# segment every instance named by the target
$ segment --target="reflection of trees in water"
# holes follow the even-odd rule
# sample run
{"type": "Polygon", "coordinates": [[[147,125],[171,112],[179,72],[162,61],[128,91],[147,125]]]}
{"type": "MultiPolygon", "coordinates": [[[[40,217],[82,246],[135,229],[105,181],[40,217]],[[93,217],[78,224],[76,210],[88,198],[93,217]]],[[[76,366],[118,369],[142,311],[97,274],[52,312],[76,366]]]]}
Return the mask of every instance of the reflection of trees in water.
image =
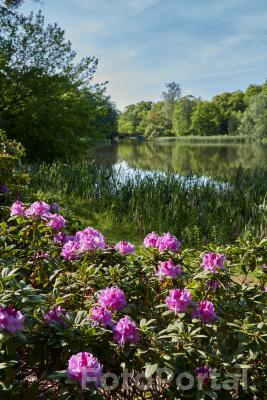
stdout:
{"type": "Polygon", "coordinates": [[[192,173],[193,174],[215,176],[233,176],[235,172],[241,169],[252,168],[267,168],[267,146],[255,143],[227,144],[197,144],[191,145],[175,142],[164,143],[152,142],[137,144],[118,144],[118,159],[127,161],[131,166],[143,169],[173,170],[182,174],[192,173]]]}
{"type": "Polygon", "coordinates": [[[109,166],[115,164],[118,160],[118,154],[117,156],[118,150],[118,144],[114,143],[111,144],[96,146],[91,157],[96,164],[105,165],[109,166]]]}

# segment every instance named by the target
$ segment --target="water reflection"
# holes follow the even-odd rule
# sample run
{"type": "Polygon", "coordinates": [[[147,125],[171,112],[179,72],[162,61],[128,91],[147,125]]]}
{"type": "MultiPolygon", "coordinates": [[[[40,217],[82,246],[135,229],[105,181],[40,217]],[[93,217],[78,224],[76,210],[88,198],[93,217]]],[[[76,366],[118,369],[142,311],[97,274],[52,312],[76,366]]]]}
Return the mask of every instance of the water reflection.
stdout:
{"type": "Polygon", "coordinates": [[[129,167],[138,169],[142,171],[171,171],[180,175],[186,175],[190,174],[203,177],[220,178],[224,179],[234,177],[238,171],[245,169],[267,168],[267,146],[259,143],[230,143],[224,144],[198,143],[190,144],[178,141],[169,141],[159,142],[155,141],[138,143],[133,141],[129,143],[117,143],[97,147],[94,152],[93,157],[97,163],[115,165],[124,161],[129,167]]]}

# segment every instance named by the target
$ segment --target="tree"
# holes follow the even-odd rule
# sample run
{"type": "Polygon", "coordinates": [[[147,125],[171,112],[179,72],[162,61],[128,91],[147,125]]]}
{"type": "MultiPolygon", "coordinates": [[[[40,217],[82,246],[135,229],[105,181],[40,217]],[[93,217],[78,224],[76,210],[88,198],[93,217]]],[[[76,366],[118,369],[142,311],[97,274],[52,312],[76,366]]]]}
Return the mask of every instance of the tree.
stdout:
{"type": "MultiPolygon", "coordinates": [[[[24,1],[25,0],[4,0],[0,1],[0,7],[1,5],[1,1],[2,2],[5,7],[12,8],[16,8],[20,6],[24,1]]],[[[41,3],[42,0],[32,0],[37,3],[41,3]]]]}
{"type": "Polygon", "coordinates": [[[244,93],[241,91],[237,91],[232,93],[226,92],[221,94],[213,97],[212,102],[220,109],[221,119],[221,126],[222,134],[230,134],[229,130],[233,131],[234,126],[233,121],[238,122],[238,119],[234,119],[238,112],[243,112],[246,105],[244,99],[244,93]],[[229,123],[232,125],[229,127],[229,123]],[[230,121],[231,118],[231,123],[230,121]]]}
{"type": "Polygon", "coordinates": [[[181,88],[179,83],[174,82],[170,82],[165,84],[167,91],[162,93],[165,104],[165,108],[166,118],[168,122],[170,130],[172,127],[172,117],[176,102],[181,96],[181,88]]]}
{"type": "Polygon", "coordinates": [[[120,134],[133,135],[140,135],[144,134],[147,124],[147,114],[151,109],[152,105],[152,101],[141,101],[141,102],[127,106],[124,112],[119,115],[118,125],[118,129],[120,134]]]}
{"type": "Polygon", "coordinates": [[[258,85],[252,84],[251,85],[250,84],[245,92],[245,96],[244,99],[247,104],[249,103],[251,97],[252,97],[260,93],[261,93],[262,89],[262,85],[258,85]]]}
{"type": "Polygon", "coordinates": [[[64,31],[56,24],[47,26],[40,12],[36,15],[32,13],[27,17],[3,7],[0,19],[0,84],[1,88],[0,99],[0,127],[5,129],[9,137],[19,140],[26,148],[27,156],[33,159],[43,159],[50,162],[54,158],[77,155],[86,149],[80,139],[94,137],[98,134],[95,122],[100,113],[100,109],[105,101],[108,109],[108,98],[104,96],[105,85],[92,85],[92,78],[97,68],[98,60],[93,57],[86,57],[79,62],[75,62],[76,53],[72,50],[70,42],[65,40],[64,31]],[[99,108],[99,100],[102,95],[101,106],[99,108]]]}
{"type": "Polygon", "coordinates": [[[184,96],[179,99],[176,104],[174,110],[172,120],[173,132],[174,132],[176,136],[183,136],[188,135],[190,131],[191,119],[193,112],[196,107],[197,103],[197,99],[195,97],[191,96],[184,96]]]}
{"type": "Polygon", "coordinates": [[[193,134],[201,136],[205,136],[218,135],[222,133],[221,128],[221,116],[219,108],[216,104],[208,101],[199,102],[192,116],[192,124],[191,126],[193,134]]]}
{"type": "Polygon", "coordinates": [[[248,106],[241,119],[241,122],[239,128],[239,133],[242,135],[252,135],[256,137],[267,137],[267,95],[263,94],[264,93],[259,93],[259,94],[252,96],[249,101],[248,106]]]}

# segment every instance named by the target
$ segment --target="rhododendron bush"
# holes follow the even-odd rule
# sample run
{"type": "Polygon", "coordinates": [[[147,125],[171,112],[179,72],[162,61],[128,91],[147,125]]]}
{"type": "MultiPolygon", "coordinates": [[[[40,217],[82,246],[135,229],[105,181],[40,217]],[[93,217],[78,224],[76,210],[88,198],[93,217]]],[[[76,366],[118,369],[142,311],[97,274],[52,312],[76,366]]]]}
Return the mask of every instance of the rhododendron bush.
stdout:
{"type": "Polygon", "coordinates": [[[11,207],[9,219],[0,224],[1,267],[0,286],[0,368],[2,399],[169,399],[263,399],[267,390],[266,379],[267,324],[266,317],[267,291],[267,239],[244,241],[223,248],[212,245],[196,250],[183,248],[182,242],[170,233],[151,233],[145,236],[143,246],[136,246],[124,240],[111,245],[99,231],[91,227],[76,232],[62,214],[59,205],[38,201],[28,205],[16,200],[11,207]],[[252,271],[257,278],[249,284],[246,278],[252,271]]]}

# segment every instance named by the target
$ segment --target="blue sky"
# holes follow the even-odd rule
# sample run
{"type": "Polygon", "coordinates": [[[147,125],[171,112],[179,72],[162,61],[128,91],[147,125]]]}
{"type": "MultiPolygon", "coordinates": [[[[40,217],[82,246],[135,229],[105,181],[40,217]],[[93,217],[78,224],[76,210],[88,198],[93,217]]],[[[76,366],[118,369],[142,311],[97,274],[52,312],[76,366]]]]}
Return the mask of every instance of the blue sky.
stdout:
{"type": "Polygon", "coordinates": [[[66,32],[66,36],[72,43],[79,56],[92,55],[99,58],[99,65],[95,80],[99,82],[109,80],[108,91],[120,110],[128,104],[143,100],[160,100],[165,81],[175,81],[180,83],[184,94],[191,94],[208,99],[221,92],[244,89],[251,83],[263,83],[267,77],[267,0],[45,0],[43,7],[36,6],[30,0],[26,0],[22,10],[26,12],[35,9],[41,8],[48,22],[57,22],[66,32]]]}

